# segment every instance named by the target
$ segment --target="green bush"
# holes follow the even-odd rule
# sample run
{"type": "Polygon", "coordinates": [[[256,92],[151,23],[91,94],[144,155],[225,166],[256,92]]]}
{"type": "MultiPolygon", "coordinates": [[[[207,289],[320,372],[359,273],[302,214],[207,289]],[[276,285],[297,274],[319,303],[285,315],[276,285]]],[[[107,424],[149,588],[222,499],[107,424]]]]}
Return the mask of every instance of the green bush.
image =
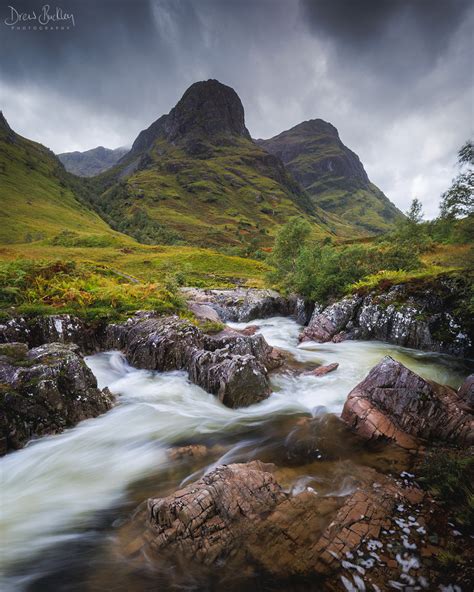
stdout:
{"type": "Polygon", "coordinates": [[[120,318],[140,309],[156,310],[163,313],[177,311],[183,309],[183,303],[177,291],[164,284],[131,282],[110,270],[101,266],[92,264],[76,264],[72,262],[34,262],[22,260],[11,263],[0,263],[0,308],[5,309],[13,307],[20,313],[29,315],[48,314],[63,312],[72,313],[87,318],[120,318]]]}
{"type": "Polygon", "coordinates": [[[268,261],[274,266],[268,278],[281,289],[287,292],[296,292],[307,298],[325,304],[331,299],[342,296],[350,286],[366,277],[382,270],[407,271],[421,268],[421,262],[416,249],[411,249],[405,244],[367,246],[363,245],[336,246],[326,239],[321,243],[315,243],[310,240],[310,225],[302,219],[292,218],[277,234],[274,250],[268,261]]]}

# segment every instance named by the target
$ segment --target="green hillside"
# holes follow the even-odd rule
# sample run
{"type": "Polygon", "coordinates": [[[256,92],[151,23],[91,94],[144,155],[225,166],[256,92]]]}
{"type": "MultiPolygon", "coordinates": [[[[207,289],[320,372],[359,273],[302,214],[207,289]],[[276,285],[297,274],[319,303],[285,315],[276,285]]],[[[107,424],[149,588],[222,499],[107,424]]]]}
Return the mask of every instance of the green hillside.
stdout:
{"type": "Polygon", "coordinates": [[[357,228],[364,234],[376,234],[387,230],[403,215],[396,207],[369,179],[357,155],[344,145],[340,139],[336,128],[323,120],[318,119],[304,122],[270,139],[257,141],[261,147],[280,158],[288,169],[311,197],[313,204],[326,212],[334,215],[357,228]]]}
{"type": "Polygon", "coordinates": [[[234,90],[213,80],[192,85],[170,114],[161,117],[138,136],[129,154],[115,167],[90,182],[89,196],[94,207],[112,227],[126,233],[145,243],[187,243],[201,246],[230,247],[254,249],[271,245],[275,231],[293,215],[303,216],[312,222],[315,235],[321,237],[336,233],[347,237],[354,233],[352,226],[323,211],[312,203],[308,196],[287,172],[280,160],[254,144],[245,126],[243,106],[234,90]]]}
{"type": "Polygon", "coordinates": [[[3,115],[0,112],[0,206],[2,222],[0,226],[0,243],[21,243],[44,239],[50,239],[68,231],[70,239],[110,244],[127,238],[113,231],[97,214],[77,199],[68,183],[67,176],[62,166],[53,153],[42,145],[23,138],[11,130],[3,115]]]}

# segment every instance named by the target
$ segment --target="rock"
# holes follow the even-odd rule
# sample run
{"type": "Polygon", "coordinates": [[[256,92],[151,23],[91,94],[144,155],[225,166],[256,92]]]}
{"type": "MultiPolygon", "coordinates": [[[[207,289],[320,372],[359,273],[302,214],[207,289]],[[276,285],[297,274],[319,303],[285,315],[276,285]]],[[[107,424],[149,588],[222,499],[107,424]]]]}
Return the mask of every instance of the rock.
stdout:
{"type": "Polygon", "coordinates": [[[315,303],[308,301],[297,295],[290,295],[288,301],[289,299],[289,307],[291,316],[293,316],[298,323],[302,325],[307,325],[310,320],[315,308],[315,303]]]}
{"type": "Polygon", "coordinates": [[[30,318],[19,316],[13,317],[0,324],[0,343],[19,342],[27,343],[32,348],[48,343],[73,343],[79,346],[83,353],[92,353],[100,350],[103,343],[105,324],[87,324],[80,319],[68,314],[37,316],[30,318]]]}
{"type": "Polygon", "coordinates": [[[325,413],[314,417],[304,417],[299,419],[288,435],[284,443],[289,459],[299,463],[309,462],[313,460],[333,460],[355,456],[360,453],[362,441],[339,417],[333,414],[325,413]]]}
{"type": "Polygon", "coordinates": [[[258,461],[248,463],[220,466],[196,482],[166,498],[148,500],[148,516],[147,525],[151,532],[151,548],[159,553],[178,554],[206,565],[211,565],[224,560],[232,553],[242,552],[247,534],[253,529],[254,522],[274,508],[278,502],[284,500],[286,496],[270,471],[273,468],[258,461]]]}
{"type": "Polygon", "coordinates": [[[443,536],[445,545],[447,515],[416,485],[388,477],[369,468],[360,468],[356,489],[344,497],[320,497],[308,488],[294,496],[285,492],[275,478],[273,466],[253,461],[248,463],[219,466],[199,480],[166,497],[148,500],[143,526],[144,534],[129,544],[126,551],[137,557],[137,552],[142,552],[147,562],[172,562],[206,567],[209,573],[232,577],[236,574],[246,574],[249,578],[257,576],[265,581],[283,583],[294,577],[317,578],[322,590],[366,589],[356,586],[358,576],[360,582],[375,582],[383,590],[387,581],[406,581],[406,574],[415,577],[422,576],[427,583],[434,584],[436,578],[431,561],[423,562],[423,558],[432,554],[433,545],[428,539],[443,536]],[[343,578],[354,583],[354,588],[343,586],[343,578]]]}
{"type": "Polygon", "coordinates": [[[192,460],[205,458],[209,452],[208,448],[204,445],[194,444],[182,446],[172,448],[167,451],[168,456],[170,460],[175,461],[180,461],[192,459],[192,460]]]}
{"type": "Polygon", "coordinates": [[[0,428],[1,454],[23,447],[29,439],[49,434],[59,433],[85,419],[99,415],[112,407],[114,399],[107,389],[102,390],[98,389],[95,377],[77,352],[78,346],[55,343],[44,345],[28,351],[25,345],[12,343],[0,346],[0,407],[1,413],[0,428]]]}
{"type": "Polygon", "coordinates": [[[216,323],[220,323],[221,320],[217,312],[210,306],[206,304],[202,304],[195,302],[189,302],[188,305],[189,310],[199,319],[216,323]]]}
{"type": "Polygon", "coordinates": [[[344,339],[374,339],[427,351],[435,351],[463,357],[470,357],[473,352],[474,342],[472,334],[472,322],[465,311],[468,307],[463,304],[467,298],[465,280],[442,276],[433,284],[414,281],[406,284],[393,286],[385,292],[351,296],[328,306],[323,311],[317,306],[308,325],[303,331],[300,339],[304,341],[311,340],[319,342],[338,342],[344,339]]]}
{"type": "Polygon", "coordinates": [[[363,299],[355,295],[354,297],[347,298],[328,307],[323,310],[320,307],[316,307],[308,325],[303,331],[300,337],[300,341],[316,341],[322,343],[331,341],[334,336],[347,327],[348,324],[354,316],[363,299]]]}
{"type": "Polygon", "coordinates": [[[108,347],[122,350],[130,363],[136,367],[162,371],[180,369],[187,370],[190,380],[216,396],[226,405],[230,407],[246,406],[260,401],[270,394],[268,370],[274,367],[275,363],[271,348],[261,335],[245,336],[235,332],[222,332],[215,336],[207,335],[190,322],[176,317],[156,317],[150,313],[142,313],[122,324],[110,325],[107,330],[107,341],[108,347]]]}
{"type": "Polygon", "coordinates": [[[192,350],[188,355],[186,366],[190,380],[208,392],[217,396],[220,401],[228,407],[234,408],[248,406],[259,402],[267,398],[271,392],[266,369],[254,356],[250,355],[231,354],[221,350],[214,351],[192,350]]]}
{"type": "Polygon", "coordinates": [[[415,449],[424,441],[443,441],[450,444],[469,445],[474,444],[474,416],[465,410],[462,397],[449,387],[425,380],[398,362],[387,356],[371,370],[367,377],[350,392],[343,409],[341,418],[360,435],[369,440],[385,439],[394,441],[403,448],[415,449]]]}
{"type": "Polygon", "coordinates": [[[472,413],[474,412],[474,374],[472,374],[466,378],[466,379],[460,387],[458,391],[458,396],[461,401],[465,404],[467,409],[472,413]]]}
{"type": "Polygon", "coordinates": [[[247,355],[252,355],[270,371],[280,366],[282,362],[281,357],[278,352],[267,343],[262,334],[252,334],[250,335],[227,328],[218,334],[212,336],[204,335],[204,348],[211,351],[220,350],[225,350],[232,354],[247,355]]]}
{"type": "Polygon", "coordinates": [[[205,290],[194,288],[184,288],[180,291],[186,299],[190,308],[197,305],[205,305],[216,311],[221,321],[228,322],[247,322],[259,318],[265,318],[280,315],[288,315],[292,313],[292,304],[273,290],[247,289],[241,288],[225,290],[205,290]]]}
{"type": "Polygon", "coordinates": [[[255,325],[251,325],[246,327],[245,328],[240,330],[240,333],[244,335],[251,336],[255,334],[259,329],[259,326],[255,325]]]}
{"type": "Polygon", "coordinates": [[[316,376],[323,376],[329,373],[334,371],[339,367],[339,363],[332,363],[330,364],[321,366],[317,368],[306,373],[306,374],[316,376]]]}

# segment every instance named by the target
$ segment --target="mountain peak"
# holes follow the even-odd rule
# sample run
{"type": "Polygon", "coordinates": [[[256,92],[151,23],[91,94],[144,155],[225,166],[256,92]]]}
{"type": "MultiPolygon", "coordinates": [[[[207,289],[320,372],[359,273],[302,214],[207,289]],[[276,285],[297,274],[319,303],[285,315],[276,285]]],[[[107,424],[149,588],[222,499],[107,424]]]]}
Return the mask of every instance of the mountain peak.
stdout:
{"type": "Polygon", "coordinates": [[[195,142],[210,139],[217,144],[224,140],[237,137],[243,137],[250,140],[250,135],[245,125],[244,112],[243,106],[235,90],[214,79],[193,83],[185,92],[180,100],[170,113],[159,118],[148,128],[140,133],[133,145],[132,152],[142,151],[149,148],[157,138],[162,137],[172,143],[194,144],[195,142]]]}
{"type": "Polygon", "coordinates": [[[327,134],[332,136],[339,137],[338,131],[336,127],[330,123],[318,118],[305,121],[295,126],[289,130],[289,132],[296,131],[311,133],[320,133],[327,134]]]}
{"type": "Polygon", "coordinates": [[[5,117],[4,116],[2,111],[0,109],[0,128],[9,132],[12,131],[5,117]]]}
{"type": "Polygon", "coordinates": [[[197,82],[188,88],[176,106],[170,113],[166,122],[167,136],[170,141],[190,133],[198,133],[204,136],[241,136],[251,139],[245,124],[243,106],[236,92],[230,87],[225,85],[214,79],[197,82]]]}

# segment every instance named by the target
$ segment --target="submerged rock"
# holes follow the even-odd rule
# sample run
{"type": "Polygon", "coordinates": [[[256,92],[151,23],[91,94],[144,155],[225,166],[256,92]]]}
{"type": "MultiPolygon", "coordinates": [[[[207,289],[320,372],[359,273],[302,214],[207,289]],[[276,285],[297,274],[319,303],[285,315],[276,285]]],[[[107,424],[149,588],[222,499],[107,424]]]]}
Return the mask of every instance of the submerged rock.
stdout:
{"type": "Polygon", "coordinates": [[[385,439],[394,441],[404,448],[416,448],[424,441],[441,441],[452,444],[467,445],[474,445],[474,415],[468,411],[460,394],[449,387],[425,380],[398,362],[387,356],[371,370],[367,377],[350,392],[343,409],[341,418],[360,435],[369,440],[385,439]]]}
{"type": "Polygon", "coordinates": [[[190,380],[216,396],[226,405],[230,407],[247,406],[262,400],[270,394],[268,371],[275,366],[275,358],[272,354],[272,349],[261,335],[245,336],[237,332],[225,331],[215,336],[207,335],[189,321],[174,317],[157,317],[149,313],[137,315],[123,324],[110,325],[107,330],[107,341],[108,347],[122,350],[130,363],[136,367],[162,371],[180,369],[187,370],[190,380]]]}
{"type": "Polygon", "coordinates": [[[427,351],[437,351],[467,358],[473,352],[474,342],[467,317],[460,318],[463,309],[461,293],[465,290],[462,281],[447,277],[438,278],[434,286],[415,282],[394,286],[386,292],[350,296],[328,306],[324,309],[316,308],[307,326],[300,337],[302,341],[312,340],[317,342],[340,341],[344,339],[374,339],[427,351]]]}
{"type": "Polygon", "coordinates": [[[316,376],[323,376],[334,371],[339,367],[339,363],[331,363],[331,364],[320,366],[318,367],[313,370],[307,372],[306,374],[316,376]]]}
{"type": "Polygon", "coordinates": [[[10,450],[22,448],[30,438],[57,433],[85,419],[97,416],[111,408],[113,404],[113,397],[107,389],[102,390],[98,389],[96,379],[78,352],[77,346],[54,343],[28,350],[27,345],[11,343],[0,345],[0,409],[2,413],[0,421],[0,453],[4,454],[10,450]]]}

